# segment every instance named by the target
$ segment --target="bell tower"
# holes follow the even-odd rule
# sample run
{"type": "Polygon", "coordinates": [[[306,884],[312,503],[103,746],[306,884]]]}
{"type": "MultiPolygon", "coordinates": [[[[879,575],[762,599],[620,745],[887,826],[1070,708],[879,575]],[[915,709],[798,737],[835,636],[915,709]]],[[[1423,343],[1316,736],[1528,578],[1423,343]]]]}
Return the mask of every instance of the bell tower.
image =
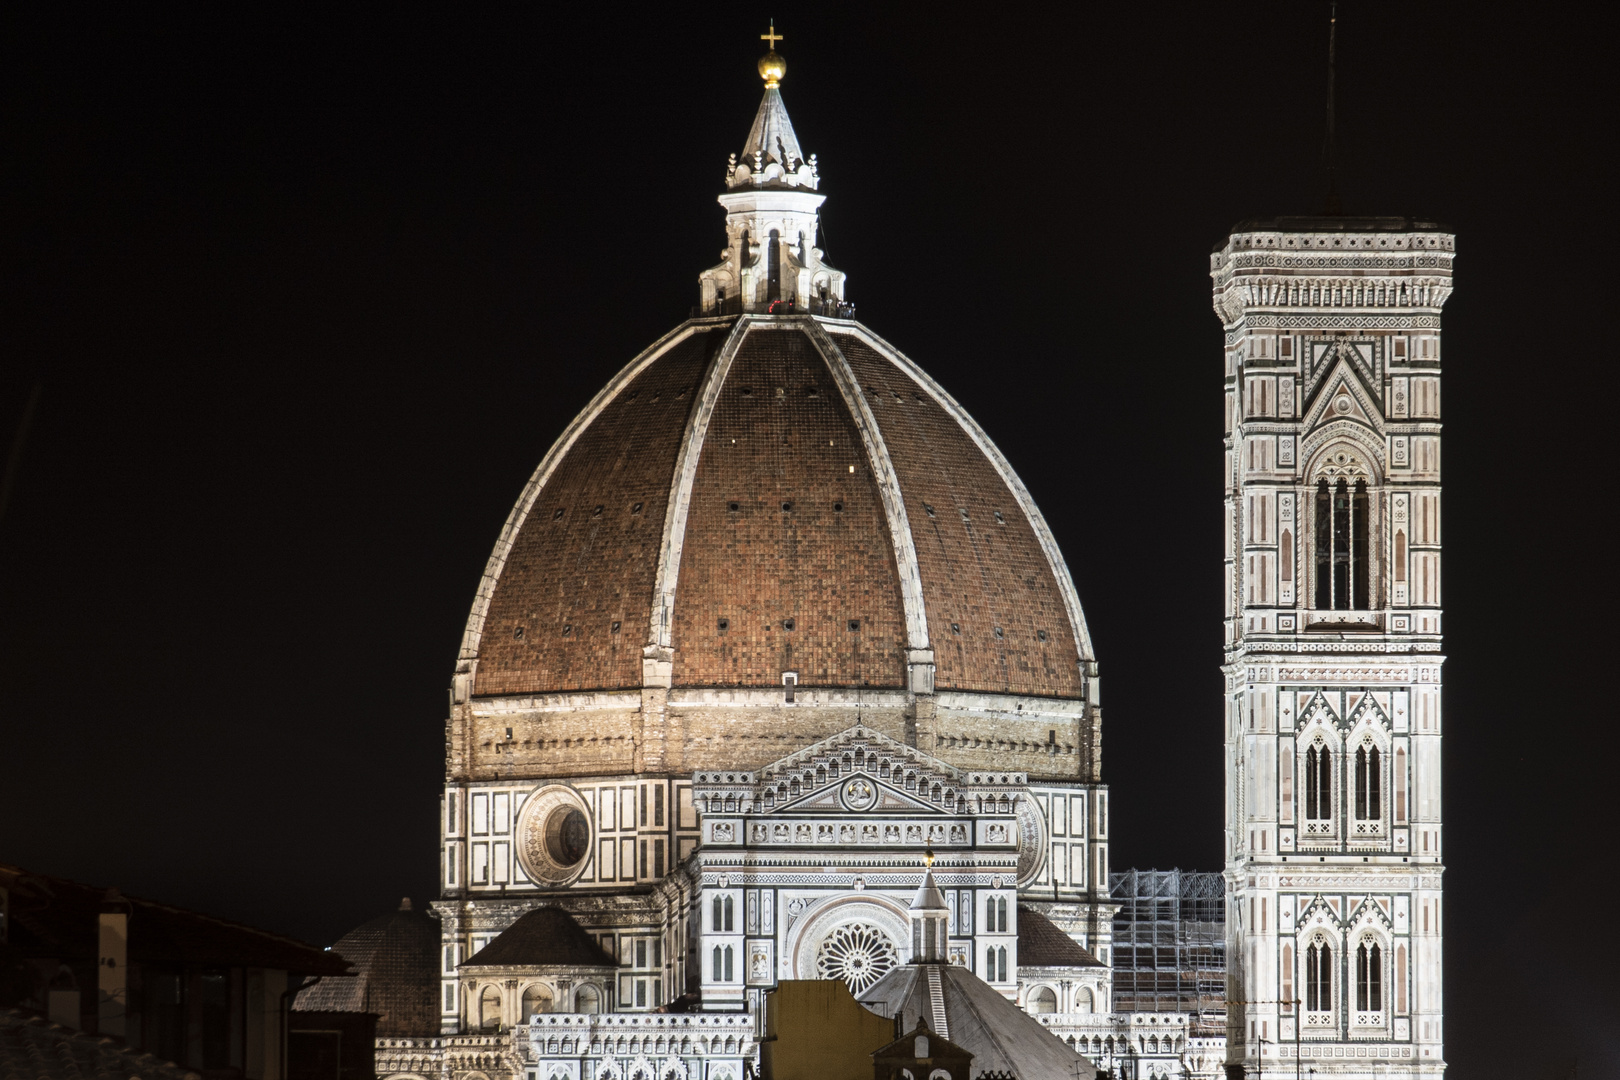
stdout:
{"type": "Polygon", "coordinates": [[[1229,1078],[1300,1067],[1340,1076],[1438,1076],[1442,1073],[1441,576],[1440,487],[1441,309],[1451,290],[1454,237],[1439,225],[1400,218],[1302,217],[1240,223],[1211,257],[1215,310],[1225,330],[1225,759],[1229,1078]]]}

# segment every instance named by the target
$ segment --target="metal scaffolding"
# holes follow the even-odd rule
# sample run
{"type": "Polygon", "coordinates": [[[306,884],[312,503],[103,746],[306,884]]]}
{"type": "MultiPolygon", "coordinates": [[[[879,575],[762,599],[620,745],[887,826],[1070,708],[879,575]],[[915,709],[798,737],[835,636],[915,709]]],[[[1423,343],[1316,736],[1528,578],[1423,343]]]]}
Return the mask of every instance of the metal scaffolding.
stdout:
{"type": "Polygon", "coordinates": [[[1132,870],[1110,874],[1110,898],[1120,905],[1113,919],[1113,1007],[1116,1012],[1180,1012],[1192,1015],[1191,1036],[1222,1036],[1226,1034],[1225,892],[1222,874],[1171,870],[1132,870]]]}

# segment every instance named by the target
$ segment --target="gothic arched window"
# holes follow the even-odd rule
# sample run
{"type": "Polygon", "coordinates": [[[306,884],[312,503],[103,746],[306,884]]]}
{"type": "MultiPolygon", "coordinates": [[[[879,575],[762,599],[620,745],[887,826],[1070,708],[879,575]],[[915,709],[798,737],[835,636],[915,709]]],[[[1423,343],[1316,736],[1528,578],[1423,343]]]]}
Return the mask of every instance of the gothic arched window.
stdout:
{"type": "Polygon", "coordinates": [[[1318,482],[1315,503],[1315,607],[1319,610],[1364,610],[1370,606],[1369,497],[1366,480],[1357,480],[1352,487],[1346,479],[1339,479],[1331,487],[1325,478],[1318,482]]]}
{"type": "Polygon", "coordinates": [[[713,898],[712,929],[715,932],[720,932],[724,929],[723,914],[723,900],[721,896],[717,895],[713,898]]]}
{"type": "Polygon", "coordinates": [[[1332,776],[1331,751],[1325,746],[1313,746],[1308,748],[1305,757],[1305,816],[1307,820],[1327,820],[1332,818],[1332,776]]]}
{"type": "Polygon", "coordinates": [[[724,930],[729,932],[734,930],[734,902],[732,897],[728,896],[724,898],[724,930]]]}
{"type": "Polygon", "coordinates": [[[1357,948],[1356,967],[1356,1010],[1366,1012],[1382,1012],[1383,989],[1381,948],[1376,942],[1365,941],[1357,948]]]}
{"type": "Polygon", "coordinates": [[[1329,1011],[1332,1007],[1332,949],[1326,942],[1315,942],[1306,949],[1306,999],[1305,1006],[1308,1011],[1329,1011]]]}
{"type": "Polygon", "coordinates": [[[734,981],[734,951],[732,946],[726,946],[724,950],[724,981],[729,982],[734,981]]]}
{"type": "Polygon", "coordinates": [[[997,980],[1003,982],[1007,981],[1007,951],[1005,947],[1000,947],[997,951],[997,980]]]}
{"type": "Polygon", "coordinates": [[[995,908],[995,929],[999,932],[1005,932],[1007,929],[1007,902],[1005,898],[996,898],[994,902],[995,908]]]}
{"type": "Polygon", "coordinates": [[[1364,747],[1357,748],[1355,762],[1356,784],[1355,802],[1356,818],[1363,820],[1376,820],[1382,816],[1381,800],[1380,753],[1377,747],[1364,747]]]}
{"type": "Polygon", "coordinates": [[[715,946],[713,950],[712,961],[712,981],[717,982],[723,981],[723,953],[721,947],[715,946]]]}

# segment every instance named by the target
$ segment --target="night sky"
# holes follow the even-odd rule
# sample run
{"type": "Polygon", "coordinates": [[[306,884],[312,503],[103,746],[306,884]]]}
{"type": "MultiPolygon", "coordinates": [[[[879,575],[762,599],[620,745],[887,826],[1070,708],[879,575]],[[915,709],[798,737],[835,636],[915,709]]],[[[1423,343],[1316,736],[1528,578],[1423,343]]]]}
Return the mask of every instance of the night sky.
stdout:
{"type": "MultiPolygon", "coordinates": [[[[1207,255],[1238,219],[1321,210],[1326,5],[1229,3],[993,18],[935,7],[716,11],[654,18],[585,4],[563,19],[250,14],[241,11],[0,16],[0,446],[8,446],[39,387],[0,531],[0,859],[327,942],[399,901],[434,896],[446,689],[472,593],[506,514],[551,441],[614,371],[685,316],[724,240],[716,193],[758,105],[758,36],[774,13],[789,66],[783,93],[805,150],[820,155],[827,260],[847,273],[860,318],[928,369],[997,440],[1044,510],[1075,576],[1103,669],[1104,776],[1114,791],[1113,867],[1221,868],[1221,330],[1211,310],[1207,255]]],[[[1620,955],[1614,931],[1613,626],[1615,136],[1614,27],[1559,5],[1345,4],[1340,22],[1339,152],[1345,211],[1441,220],[1458,231],[1457,290],[1445,309],[1447,1056],[1460,1077],[1620,1074],[1620,955]]]]}

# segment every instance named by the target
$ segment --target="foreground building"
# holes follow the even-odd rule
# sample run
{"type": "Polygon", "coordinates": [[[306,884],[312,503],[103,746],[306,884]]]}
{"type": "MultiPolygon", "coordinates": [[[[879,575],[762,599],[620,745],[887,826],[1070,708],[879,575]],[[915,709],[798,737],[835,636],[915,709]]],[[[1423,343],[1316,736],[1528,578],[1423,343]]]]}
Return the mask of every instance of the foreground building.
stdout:
{"type": "Polygon", "coordinates": [[[1398,218],[1316,217],[1242,222],[1211,258],[1215,308],[1226,331],[1226,711],[1229,1018],[1227,1067],[1234,1077],[1288,1065],[1338,1076],[1438,1076],[1442,1071],[1440,440],[1441,310],[1451,291],[1454,236],[1438,225],[1398,218]]]}
{"type": "MultiPolygon", "coordinates": [[[[349,1080],[333,1071],[319,1072],[314,1047],[288,1032],[288,1007],[294,992],[309,981],[347,976],[351,965],[342,955],[265,931],[177,907],[0,863],[0,1076],[71,1080],[92,1076],[170,1080],[182,1075],[233,1076],[248,1080],[349,1080]]],[[[361,1073],[371,1073],[371,1031],[360,1016],[363,1030],[361,1073]]]]}

